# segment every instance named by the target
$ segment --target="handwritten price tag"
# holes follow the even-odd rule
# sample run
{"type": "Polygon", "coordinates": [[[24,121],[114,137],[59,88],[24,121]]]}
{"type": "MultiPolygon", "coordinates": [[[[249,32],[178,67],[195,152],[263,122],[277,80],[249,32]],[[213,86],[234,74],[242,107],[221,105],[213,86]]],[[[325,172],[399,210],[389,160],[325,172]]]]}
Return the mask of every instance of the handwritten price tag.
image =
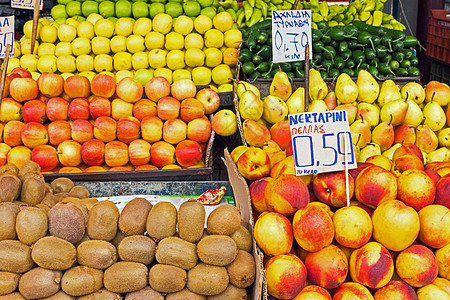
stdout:
{"type": "MultiPolygon", "coordinates": [[[[34,9],[35,0],[11,0],[11,7],[13,8],[30,9],[34,9]]],[[[43,0],[40,0],[40,10],[44,9],[43,8],[43,0]]]]}
{"type": "Polygon", "coordinates": [[[0,58],[4,58],[5,56],[6,49],[6,45],[10,44],[11,45],[9,58],[10,57],[14,57],[14,16],[9,16],[5,17],[0,17],[0,58]]]}
{"type": "Polygon", "coordinates": [[[347,111],[342,110],[337,111],[315,112],[310,112],[288,115],[293,144],[294,162],[297,175],[314,174],[333,171],[344,170],[346,162],[349,169],[353,169],[357,167],[355,156],[353,149],[350,131],[347,116],[347,111]]]}
{"type": "Polygon", "coordinates": [[[291,10],[289,11],[272,11],[272,35],[273,39],[272,43],[273,55],[273,62],[275,63],[305,60],[305,47],[308,43],[309,47],[310,59],[312,59],[312,55],[311,22],[311,10],[291,10]]]}

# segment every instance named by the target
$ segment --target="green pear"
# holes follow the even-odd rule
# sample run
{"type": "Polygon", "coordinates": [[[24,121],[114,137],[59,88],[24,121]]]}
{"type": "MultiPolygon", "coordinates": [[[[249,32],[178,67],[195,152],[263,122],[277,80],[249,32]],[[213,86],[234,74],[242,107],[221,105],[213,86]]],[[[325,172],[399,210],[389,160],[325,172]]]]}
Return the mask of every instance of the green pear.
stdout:
{"type": "Polygon", "coordinates": [[[317,112],[328,111],[328,108],[324,100],[315,100],[311,102],[308,107],[308,112],[317,112]]]}
{"type": "Polygon", "coordinates": [[[392,145],[391,147],[382,153],[382,155],[390,159],[391,160],[392,160],[394,152],[400,147],[403,145],[399,143],[396,144],[392,145]]]}
{"type": "Polygon", "coordinates": [[[305,91],[304,87],[298,87],[292,94],[286,102],[288,108],[289,114],[301,113],[305,111],[305,91]]]}
{"type": "Polygon", "coordinates": [[[416,102],[410,99],[407,99],[408,107],[404,120],[402,124],[407,124],[413,127],[416,127],[422,123],[423,118],[423,114],[422,110],[416,102]]]}
{"type": "Polygon", "coordinates": [[[370,143],[360,150],[358,158],[358,162],[365,162],[367,159],[368,158],[375,155],[381,155],[381,150],[379,145],[375,143],[370,143]]]}
{"type": "Polygon", "coordinates": [[[355,119],[359,119],[363,118],[368,122],[370,127],[373,128],[379,124],[380,122],[380,109],[377,104],[373,103],[373,104],[362,102],[357,105],[358,111],[355,119]]]}
{"type": "Polygon", "coordinates": [[[274,77],[270,86],[269,93],[274,96],[280,97],[282,100],[286,101],[291,96],[292,90],[291,82],[290,82],[289,78],[286,73],[281,71],[282,72],[277,72],[274,76],[274,77]]]}
{"type": "Polygon", "coordinates": [[[402,99],[396,99],[398,100],[393,100],[386,103],[381,107],[380,116],[381,121],[384,122],[389,122],[394,126],[396,126],[402,124],[405,118],[407,110],[408,110],[408,102],[402,99]]]}
{"type": "Polygon", "coordinates": [[[350,125],[350,129],[352,141],[353,144],[358,146],[361,149],[365,147],[371,140],[371,133],[370,128],[367,122],[363,119],[359,120],[356,120],[350,125]]]}
{"type": "Polygon", "coordinates": [[[274,124],[285,119],[288,114],[288,107],[284,101],[280,98],[276,96],[269,95],[264,98],[263,99],[263,118],[268,122],[272,124],[274,124]]]}
{"type": "Polygon", "coordinates": [[[450,127],[446,127],[448,128],[441,129],[438,133],[438,143],[440,147],[450,147],[450,127]]]}
{"type": "Polygon", "coordinates": [[[390,148],[393,144],[395,135],[394,134],[394,130],[393,125],[387,122],[382,122],[374,128],[371,135],[372,137],[372,141],[380,146],[381,151],[385,151],[390,148]]]}
{"type": "Polygon", "coordinates": [[[414,82],[409,82],[401,88],[401,97],[405,99],[411,100],[418,104],[422,103],[425,99],[425,91],[423,87],[418,83],[414,82]]]}
{"type": "Polygon", "coordinates": [[[338,78],[336,82],[335,92],[337,100],[341,102],[342,103],[352,103],[356,101],[358,97],[358,88],[356,84],[347,73],[342,73],[338,78]]]}
{"type": "Polygon", "coordinates": [[[348,103],[350,104],[342,104],[337,106],[334,110],[346,110],[347,112],[347,116],[349,124],[350,125],[355,121],[357,113],[358,110],[356,105],[352,103],[348,103]]]}
{"type": "Polygon", "coordinates": [[[309,96],[310,100],[323,100],[326,96],[328,93],[328,88],[319,71],[315,70],[316,69],[312,69],[310,70],[309,79],[309,96]]]}
{"type": "Polygon", "coordinates": [[[358,88],[358,98],[357,98],[360,102],[373,103],[378,97],[378,96],[380,89],[378,82],[376,81],[370,73],[364,70],[361,70],[358,75],[357,81],[356,84],[358,88]]]}
{"type": "Polygon", "coordinates": [[[435,133],[431,130],[429,126],[425,125],[419,125],[416,129],[416,140],[415,145],[422,151],[426,153],[429,153],[437,149],[438,145],[438,138],[435,133]]]}
{"type": "Polygon", "coordinates": [[[240,115],[244,119],[251,119],[255,121],[259,120],[263,114],[263,101],[256,96],[252,90],[245,90],[241,95],[238,106],[240,115]]]}
{"type": "Polygon", "coordinates": [[[427,163],[438,162],[450,161],[450,149],[449,149],[446,147],[441,147],[429,153],[428,156],[427,163]]]}
{"type": "Polygon", "coordinates": [[[236,85],[236,92],[238,96],[239,100],[240,99],[243,92],[247,90],[252,90],[259,99],[261,97],[260,92],[257,87],[245,81],[241,80],[236,85]]]}
{"type": "Polygon", "coordinates": [[[424,124],[429,126],[431,130],[436,131],[437,131],[443,128],[446,123],[446,115],[444,111],[440,105],[436,102],[432,101],[427,103],[423,109],[424,123],[424,124]]]}
{"type": "Polygon", "coordinates": [[[382,85],[379,94],[377,101],[380,107],[384,106],[386,103],[395,100],[402,98],[399,90],[397,86],[394,81],[390,80],[385,80],[382,85]]]}

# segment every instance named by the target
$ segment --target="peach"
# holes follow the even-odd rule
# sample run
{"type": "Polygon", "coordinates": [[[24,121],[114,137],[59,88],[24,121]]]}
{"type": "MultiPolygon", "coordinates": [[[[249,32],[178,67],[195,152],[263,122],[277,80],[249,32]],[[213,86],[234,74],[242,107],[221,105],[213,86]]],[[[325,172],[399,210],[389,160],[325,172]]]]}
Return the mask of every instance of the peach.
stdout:
{"type": "Polygon", "coordinates": [[[327,290],[319,286],[313,285],[309,285],[304,287],[301,291],[293,300],[332,300],[331,296],[327,290]]]}
{"type": "Polygon", "coordinates": [[[187,98],[182,101],[180,107],[180,118],[187,123],[195,119],[203,117],[205,114],[205,109],[204,105],[200,101],[195,98],[187,98]]]}
{"type": "Polygon", "coordinates": [[[436,250],[435,255],[438,263],[439,269],[439,276],[444,278],[448,280],[450,280],[450,244],[447,244],[447,245],[441,248],[436,250]]]}
{"type": "Polygon", "coordinates": [[[267,262],[265,266],[267,282],[267,289],[269,294],[279,299],[291,299],[301,292],[306,282],[307,272],[306,268],[302,261],[297,256],[290,254],[285,255],[278,255],[273,257],[267,262]]]}
{"type": "Polygon", "coordinates": [[[433,181],[424,171],[411,169],[404,172],[398,178],[398,186],[397,199],[401,200],[401,201],[419,211],[426,206],[432,204],[435,199],[436,189],[433,181]]]}
{"type": "Polygon", "coordinates": [[[210,138],[212,129],[210,121],[206,119],[201,118],[199,119],[195,119],[189,122],[187,126],[187,138],[191,140],[193,140],[199,143],[206,143],[210,138]]]}
{"type": "Polygon", "coordinates": [[[424,166],[421,160],[416,155],[409,153],[397,157],[392,161],[391,170],[396,176],[399,176],[404,172],[411,169],[424,170],[424,166]]]}
{"type": "Polygon", "coordinates": [[[22,112],[24,122],[27,123],[31,122],[44,123],[47,118],[46,115],[46,104],[43,102],[39,100],[29,100],[23,105],[22,112]]]}
{"type": "Polygon", "coordinates": [[[64,92],[68,97],[73,98],[87,98],[90,94],[91,90],[90,89],[90,84],[89,79],[81,75],[74,75],[65,79],[64,84],[64,92]]]}
{"type": "Polygon", "coordinates": [[[360,284],[355,282],[346,282],[337,288],[333,297],[333,300],[344,300],[349,299],[368,300],[372,300],[374,299],[370,292],[367,288],[360,284]]]}
{"type": "Polygon", "coordinates": [[[4,125],[3,134],[3,139],[6,144],[12,147],[22,145],[21,133],[25,125],[23,122],[14,120],[10,121],[4,125]]]}
{"type": "Polygon", "coordinates": [[[230,155],[234,163],[237,163],[237,161],[239,158],[249,147],[244,145],[240,145],[233,149],[230,155]]]}
{"type": "Polygon", "coordinates": [[[56,97],[49,99],[48,103],[47,101],[46,112],[47,117],[50,121],[61,120],[67,120],[68,118],[68,114],[69,102],[64,99],[60,97],[56,97]]]}
{"type": "Polygon", "coordinates": [[[157,117],[155,116],[147,116],[142,119],[141,124],[141,132],[142,138],[150,143],[153,143],[161,140],[162,139],[163,131],[163,121],[157,117]]]}
{"type": "Polygon", "coordinates": [[[450,209],[450,176],[445,176],[440,179],[436,185],[436,190],[435,203],[441,205],[442,205],[450,209]]]}
{"type": "Polygon", "coordinates": [[[177,144],[176,149],[176,159],[177,163],[186,168],[189,167],[194,166],[202,159],[203,153],[201,147],[197,142],[189,140],[184,140],[177,144]]]}
{"type": "MultiPolygon", "coordinates": [[[[345,171],[339,171],[335,172],[320,173],[316,176],[313,181],[313,189],[314,193],[318,200],[332,206],[339,207],[345,206],[347,203],[346,182],[345,177],[345,171]]],[[[348,174],[349,201],[353,197],[354,191],[354,181],[352,176],[348,174]]]]}
{"type": "Polygon", "coordinates": [[[156,166],[159,167],[163,167],[170,164],[174,164],[176,162],[175,155],[175,147],[172,145],[164,141],[160,141],[153,144],[150,150],[151,163],[156,166]]]}
{"type": "Polygon", "coordinates": [[[356,206],[361,208],[369,214],[369,216],[373,216],[372,215],[374,211],[374,209],[367,206],[363,204],[357,200],[351,200],[350,203],[351,206],[356,206]]]}
{"type": "Polygon", "coordinates": [[[270,165],[271,169],[279,162],[284,160],[286,158],[286,154],[285,151],[277,151],[279,152],[272,153],[268,153],[268,154],[270,161],[270,165]]]}
{"type": "Polygon", "coordinates": [[[128,117],[121,118],[117,123],[116,135],[118,140],[127,144],[131,143],[132,141],[140,138],[140,130],[141,126],[140,121],[136,118],[132,116],[128,116],[128,117]]]}
{"type": "Polygon", "coordinates": [[[388,250],[382,245],[376,242],[370,242],[360,248],[353,251],[349,262],[350,268],[350,274],[354,282],[359,283],[371,288],[380,288],[386,285],[392,278],[394,271],[394,262],[388,250]]]}
{"type": "Polygon", "coordinates": [[[429,284],[435,280],[438,274],[438,263],[436,258],[432,251],[426,247],[421,245],[414,245],[402,251],[396,258],[396,271],[400,278],[413,287],[421,287],[429,284]]]}
{"type": "Polygon", "coordinates": [[[15,146],[17,147],[14,147],[8,152],[7,157],[7,163],[9,164],[13,164],[18,168],[20,169],[23,164],[27,161],[31,161],[31,149],[28,148],[24,146],[15,146]]]}
{"type": "Polygon", "coordinates": [[[291,250],[293,242],[293,237],[292,226],[289,220],[284,216],[275,212],[265,212],[260,215],[255,224],[254,229],[254,237],[259,247],[263,250],[265,254],[272,256],[284,254],[288,254],[291,250]],[[271,232],[271,235],[266,233],[271,232]]]}
{"type": "Polygon", "coordinates": [[[50,171],[57,167],[57,166],[59,162],[55,148],[49,145],[39,145],[33,149],[31,153],[31,157],[32,161],[38,163],[40,167],[42,172],[50,171]]]}
{"type": "Polygon", "coordinates": [[[309,204],[304,208],[299,210],[295,213],[292,224],[295,239],[299,245],[301,247],[307,251],[312,252],[318,251],[325,247],[330,245],[334,237],[334,227],[332,219],[326,211],[320,207],[309,204]]]}
{"type": "Polygon", "coordinates": [[[403,281],[399,280],[392,280],[386,285],[375,292],[374,297],[375,300],[389,300],[394,299],[413,300],[417,300],[417,296],[413,288],[409,285],[403,281]]]}
{"type": "Polygon", "coordinates": [[[102,116],[106,116],[110,117],[112,113],[111,102],[109,99],[101,97],[96,97],[92,98],[89,104],[89,112],[91,116],[94,120],[99,117],[102,116]]]}
{"type": "Polygon", "coordinates": [[[253,207],[257,212],[261,213],[268,210],[266,203],[265,196],[265,192],[269,184],[269,182],[273,179],[270,177],[266,177],[255,181],[250,184],[249,189],[251,200],[253,207]]]}
{"type": "Polygon", "coordinates": [[[22,143],[26,146],[32,149],[33,148],[37,146],[46,144],[48,141],[48,134],[47,130],[45,126],[39,123],[35,122],[26,123],[21,132],[21,135],[22,143]]]}
{"type": "Polygon", "coordinates": [[[65,140],[71,139],[71,126],[68,121],[62,120],[56,120],[48,124],[47,128],[49,139],[49,143],[52,145],[56,146],[58,145],[65,140]]]}
{"type": "Polygon", "coordinates": [[[373,235],[374,239],[382,244],[391,251],[401,251],[412,245],[419,233],[420,225],[420,221],[418,213],[411,207],[405,205],[402,201],[396,200],[388,200],[377,207],[372,215],[373,231],[373,235]]]}
{"type": "Polygon", "coordinates": [[[183,121],[180,119],[170,119],[164,122],[162,131],[163,133],[163,140],[168,143],[175,145],[182,141],[186,139],[187,133],[187,124],[183,121]]]}
{"type": "Polygon", "coordinates": [[[83,143],[81,149],[81,156],[84,163],[89,166],[98,166],[104,163],[105,144],[100,140],[96,139],[92,139],[83,143]]]}
{"type": "Polygon", "coordinates": [[[306,207],[309,202],[309,194],[307,186],[301,179],[294,175],[281,175],[271,180],[265,191],[264,197],[266,201],[266,205],[269,211],[274,211],[286,215],[290,215],[294,213],[298,210],[306,207]]]}
{"type": "Polygon", "coordinates": [[[372,163],[360,162],[357,163],[357,168],[353,169],[350,169],[349,172],[355,181],[361,171],[368,167],[373,165],[372,163]]]}
{"type": "Polygon", "coordinates": [[[373,229],[371,217],[365,210],[357,206],[351,206],[338,209],[332,217],[335,230],[335,238],[338,243],[346,247],[353,248],[359,248],[366,244],[371,238],[373,229]]]}
{"type": "Polygon", "coordinates": [[[105,163],[110,167],[117,167],[126,165],[129,161],[128,149],[128,145],[122,142],[118,141],[110,141],[112,142],[108,142],[105,146],[105,163]]]}
{"type": "MultiPolygon", "coordinates": [[[[441,178],[441,176],[436,171],[427,169],[426,168],[425,172],[433,181],[435,185],[435,187],[441,178]]],[[[437,198],[437,192],[436,190],[436,193],[435,202],[437,198]]]]}
{"type": "Polygon", "coordinates": [[[387,170],[391,170],[392,166],[392,162],[390,159],[383,155],[375,155],[368,157],[365,161],[365,163],[369,163],[382,167],[387,170]]]}
{"type": "Polygon", "coordinates": [[[249,147],[239,158],[236,163],[238,169],[240,174],[245,178],[249,180],[257,180],[268,176],[270,171],[270,160],[266,152],[260,148],[254,147],[249,147]]]}
{"type": "Polygon", "coordinates": [[[287,121],[280,121],[276,123],[270,128],[270,133],[273,140],[279,145],[282,150],[285,150],[291,140],[291,136],[289,122],[287,121]]]}
{"type": "MultiPolygon", "coordinates": [[[[292,156],[287,156],[282,160],[272,166],[270,173],[271,177],[277,177],[283,174],[288,175],[295,175],[295,166],[293,156],[291,155],[292,156]]],[[[302,177],[304,176],[299,176],[302,177]]]]}
{"type": "Polygon", "coordinates": [[[147,116],[156,116],[157,114],[157,105],[152,101],[148,99],[142,99],[133,104],[133,116],[137,118],[141,122],[143,118],[147,116]]]}
{"type": "Polygon", "coordinates": [[[172,97],[164,97],[159,100],[157,104],[157,115],[161,120],[165,121],[171,119],[175,119],[179,117],[180,113],[180,106],[181,106],[180,102],[176,99],[172,97]]]}
{"type": "Polygon", "coordinates": [[[343,251],[335,245],[330,245],[316,252],[311,252],[306,256],[305,263],[307,269],[308,279],[312,284],[315,284],[327,289],[332,289],[337,287],[345,281],[348,273],[348,261],[343,251]]]}
{"type": "Polygon", "coordinates": [[[422,287],[417,290],[417,296],[419,300],[432,300],[437,299],[448,300],[450,299],[450,295],[447,291],[440,287],[433,284],[430,284],[423,287],[422,287]]]}
{"type": "Polygon", "coordinates": [[[437,277],[431,284],[436,286],[444,290],[445,291],[450,295],[450,280],[443,278],[437,277]]]}
{"type": "Polygon", "coordinates": [[[71,127],[71,136],[73,140],[79,142],[79,143],[83,143],[86,141],[94,138],[94,128],[91,122],[87,121],[89,120],[78,119],[78,120],[73,121],[71,127]]]}
{"type": "Polygon", "coordinates": [[[422,152],[419,147],[414,144],[410,143],[406,143],[408,144],[404,144],[395,150],[395,151],[392,158],[393,161],[398,157],[402,156],[406,154],[412,154],[416,155],[424,164],[424,158],[422,152]]]}
{"type": "Polygon", "coordinates": [[[421,209],[418,214],[419,214],[420,224],[419,239],[426,245],[433,248],[440,248],[450,243],[450,213],[449,209],[444,206],[440,205],[430,205],[421,209]]]}

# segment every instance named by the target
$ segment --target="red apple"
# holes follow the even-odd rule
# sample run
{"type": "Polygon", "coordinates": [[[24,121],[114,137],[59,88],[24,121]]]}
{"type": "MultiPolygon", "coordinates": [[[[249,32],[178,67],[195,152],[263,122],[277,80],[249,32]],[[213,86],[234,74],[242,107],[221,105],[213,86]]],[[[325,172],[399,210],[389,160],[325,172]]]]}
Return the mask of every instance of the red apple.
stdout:
{"type": "Polygon", "coordinates": [[[286,149],[291,140],[291,135],[290,131],[289,122],[287,121],[279,121],[270,128],[270,130],[271,138],[279,145],[282,150],[286,149]]]}
{"type": "Polygon", "coordinates": [[[99,166],[104,163],[105,145],[103,142],[97,139],[92,139],[83,143],[81,149],[81,156],[84,163],[89,166],[99,166]]]}
{"type": "Polygon", "coordinates": [[[66,140],[59,144],[57,148],[57,152],[59,160],[62,165],[66,167],[75,167],[79,165],[82,161],[81,154],[81,144],[75,141],[71,140],[66,140]]]}
{"type": "Polygon", "coordinates": [[[170,85],[169,81],[164,77],[160,76],[156,76],[151,79],[146,83],[145,88],[145,93],[148,98],[152,101],[156,102],[160,99],[164,97],[169,96],[171,88],[170,85]]]}
{"type": "Polygon", "coordinates": [[[3,131],[3,139],[6,144],[12,147],[22,145],[21,134],[22,131],[25,126],[25,124],[19,121],[15,121],[13,120],[5,124],[3,131]]]}
{"type": "Polygon", "coordinates": [[[136,117],[141,122],[143,118],[147,116],[156,116],[157,114],[157,108],[156,103],[148,99],[142,99],[138,101],[133,105],[133,116],[136,117]]]}
{"type": "Polygon", "coordinates": [[[130,77],[125,77],[118,82],[116,88],[116,92],[118,97],[123,100],[130,103],[134,103],[141,99],[143,94],[143,90],[142,85],[139,81],[130,77]]]}
{"type": "Polygon", "coordinates": [[[82,144],[86,141],[94,138],[94,129],[92,124],[87,120],[78,119],[73,122],[71,126],[71,136],[73,140],[82,144]]]}
{"type": "Polygon", "coordinates": [[[266,152],[260,148],[254,147],[249,147],[239,158],[236,164],[241,175],[245,178],[249,180],[257,180],[268,176],[270,172],[270,160],[266,152]]]}
{"type": "Polygon", "coordinates": [[[40,123],[42,124],[45,122],[46,118],[46,104],[39,100],[31,100],[26,102],[23,106],[22,115],[23,113],[23,119],[25,123],[34,122],[40,123]]]}
{"type": "Polygon", "coordinates": [[[109,117],[103,116],[96,118],[94,125],[94,136],[95,138],[100,140],[105,143],[112,141],[116,139],[116,132],[117,124],[115,120],[109,117]]]}
{"type": "Polygon", "coordinates": [[[118,141],[110,141],[112,142],[108,142],[105,146],[105,163],[110,167],[117,167],[126,165],[129,161],[128,150],[128,145],[122,142],[118,141]]]}
{"type": "Polygon", "coordinates": [[[63,141],[71,139],[72,135],[71,134],[71,126],[68,121],[62,120],[57,120],[48,124],[47,128],[49,139],[49,143],[54,146],[58,146],[63,141]]]}
{"type": "Polygon", "coordinates": [[[222,109],[214,115],[212,120],[211,123],[212,129],[218,134],[222,136],[228,136],[232,135],[236,132],[237,128],[237,122],[236,115],[230,110],[226,109],[222,109]]]}
{"type": "Polygon", "coordinates": [[[75,98],[70,102],[68,110],[68,117],[73,121],[80,119],[87,120],[88,120],[90,115],[89,112],[89,102],[84,98],[75,98]]]}
{"type": "Polygon", "coordinates": [[[150,143],[153,143],[158,141],[162,139],[163,131],[163,122],[158,117],[154,116],[147,116],[142,119],[141,126],[141,130],[142,138],[150,143]]]}
{"type": "Polygon", "coordinates": [[[171,93],[173,97],[180,101],[187,98],[192,98],[196,96],[197,91],[196,87],[194,83],[191,79],[180,79],[182,80],[178,80],[172,84],[171,89],[171,93]]]}
{"type": "Polygon", "coordinates": [[[22,142],[25,146],[30,148],[32,149],[36,147],[37,146],[46,144],[48,141],[48,134],[47,130],[45,126],[39,123],[35,122],[26,123],[22,130],[21,135],[22,142]]]}
{"type": "Polygon", "coordinates": [[[39,92],[39,88],[37,83],[34,79],[30,78],[16,78],[12,80],[9,86],[9,90],[11,97],[15,100],[19,102],[23,102],[29,100],[36,99],[39,92]]]}
{"type": "Polygon", "coordinates": [[[64,79],[61,75],[54,73],[43,72],[39,77],[37,82],[39,87],[40,92],[45,96],[50,98],[59,96],[63,91],[64,89],[64,79]]]}
{"type": "Polygon", "coordinates": [[[22,120],[23,117],[22,112],[23,107],[21,103],[18,102],[11,98],[4,98],[1,100],[0,111],[0,121],[5,123],[14,120],[18,120],[18,121],[22,120]]]}
{"type": "Polygon", "coordinates": [[[153,144],[152,143],[151,152],[151,160],[152,164],[158,167],[163,167],[170,164],[174,164],[176,162],[175,155],[175,147],[172,145],[164,141],[160,141],[153,144]]]}
{"type": "Polygon", "coordinates": [[[64,84],[64,91],[67,96],[73,99],[74,98],[87,98],[90,94],[91,90],[90,89],[90,84],[89,79],[84,76],[80,75],[74,75],[65,79],[64,84]]]}
{"type": "Polygon", "coordinates": [[[37,95],[37,100],[39,100],[45,103],[46,104],[47,104],[50,98],[51,97],[48,97],[39,92],[38,97],[37,95]]]}
{"type": "Polygon", "coordinates": [[[182,140],[176,147],[176,161],[183,167],[187,168],[195,165],[202,159],[203,153],[199,143],[191,140],[182,140]]]}
{"type": "Polygon", "coordinates": [[[4,143],[0,143],[0,165],[4,165],[7,161],[7,156],[11,148],[10,146],[4,143]]]}
{"type": "Polygon", "coordinates": [[[55,97],[50,99],[49,99],[48,103],[47,101],[46,112],[47,116],[50,121],[61,120],[67,120],[68,116],[69,102],[64,99],[60,97],[55,97]]]}
{"type": "Polygon", "coordinates": [[[187,126],[187,138],[191,140],[193,140],[199,143],[206,143],[209,139],[211,135],[211,130],[212,130],[210,121],[202,118],[198,119],[195,119],[189,122],[187,126]]]}
{"type": "Polygon", "coordinates": [[[135,166],[139,166],[147,164],[150,160],[150,155],[151,145],[147,141],[140,139],[134,139],[129,145],[129,158],[131,163],[135,166]]]}
{"type": "Polygon", "coordinates": [[[117,98],[118,99],[114,99],[111,103],[111,114],[112,118],[118,121],[120,119],[124,117],[132,116],[133,108],[133,104],[125,101],[121,99],[117,98]]]}
{"type": "MultiPolygon", "coordinates": [[[[315,195],[320,201],[325,203],[331,206],[338,207],[342,207],[347,205],[347,195],[346,188],[345,171],[338,171],[336,172],[320,173],[314,178],[313,183],[313,190],[315,195]]],[[[349,196],[349,200],[353,197],[354,189],[354,181],[352,176],[348,173],[349,196]]]]}
{"type": "Polygon", "coordinates": [[[114,78],[108,75],[104,74],[98,74],[96,75],[95,75],[91,82],[91,92],[95,95],[100,97],[109,98],[115,93],[116,89],[116,82],[114,78]]]}
{"type": "Polygon", "coordinates": [[[38,163],[40,167],[42,172],[50,171],[56,168],[59,162],[55,148],[49,145],[39,145],[32,150],[31,154],[31,158],[34,162],[38,163]]]}
{"type": "Polygon", "coordinates": [[[412,207],[417,211],[419,211],[426,206],[432,204],[435,199],[436,189],[434,183],[428,175],[424,171],[411,169],[404,172],[398,178],[398,188],[397,199],[401,200],[406,204],[412,207]]]}
{"type": "Polygon", "coordinates": [[[160,119],[164,121],[171,119],[177,119],[180,113],[180,103],[177,99],[167,96],[169,97],[164,97],[159,100],[157,104],[157,114],[160,119]]]}
{"type": "Polygon", "coordinates": [[[195,96],[197,100],[198,100],[204,105],[205,109],[205,114],[211,114],[215,112],[216,112],[219,107],[220,103],[220,98],[217,92],[209,88],[204,88],[197,92],[196,96],[195,96]]]}
{"type": "Polygon", "coordinates": [[[137,118],[130,116],[129,117],[125,117],[120,119],[117,123],[117,139],[127,144],[131,143],[132,141],[140,138],[140,122],[137,118]]]}
{"type": "Polygon", "coordinates": [[[32,78],[32,76],[31,72],[23,68],[17,67],[15,67],[11,72],[10,74],[18,74],[20,77],[25,78],[32,78]]]}
{"type": "Polygon", "coordinates": [[[185,122],[179,119],[172,119],[165,121],[163,127],[163,140],[171,144],[177,144],[182,141],[186,139],[187,131],[187,126],[185,122]]]}
{"type": "Polygon", "coordinates": [[[187,98],[181,102],[180,111],[180,116],[182,120],[186,122],[203,117],[205,114],[205,108],[203,104],[198,100],[194,98],[187,98]]]}
{"type": "Polygon", "coordinates": [[[91,116],[94,120],[99,117],[102,116],[106,116],[110,117],[112,112],[111,103],[112,102],[108,99],[103,97],[93,97],[89,103],[89,111],[91,116]]]}

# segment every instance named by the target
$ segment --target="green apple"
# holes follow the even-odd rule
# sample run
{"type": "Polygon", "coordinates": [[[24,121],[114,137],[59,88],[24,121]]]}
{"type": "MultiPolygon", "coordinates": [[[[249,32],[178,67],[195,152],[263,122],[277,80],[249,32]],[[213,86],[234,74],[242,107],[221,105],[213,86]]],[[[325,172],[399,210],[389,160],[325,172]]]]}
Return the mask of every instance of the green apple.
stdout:
{"type": "Polygon", "coordinates": [[[68,18],[65,5],[59,4],[57,5],[55,5],[51,10],[51,15],[53,19],[64,18],[68,18]]]}
{"type": "Polygon", "coordinates": [[[201,15],[205,15],[212,19],[214,18],[214,17],[217,13],[214,7],[206,7],[202,9],[200,13],[201,15]]]}
{"type": "Polygon", "coordinates": [[[99,6],[98,2],[91,0],[87,0],[82,3],[82,15],[86,17],[92,13],[97,13],[99,12],[98,7],[99,6]]]}
{"type": "Polygon", "coordinates": [[[165,8],[164,4],[160,3],[151,3],[149,7],[149,15],[152,20],[156,15],[160,13],[164,13],[165,12],[165,8]]]}
{"type": "Polygon", "coordinates": [[[58,4],[67,5],[68,3],[72,1],[73,0],[57,0],[57,2],[58,4]]]}
{"type": "Polygon", "coordinates": [[[56,22],[58,24],[64,24],[67,19],[68,18],[57,18],[59,19],[55,19],[54,22],[56,22]]]}
{"type": "Polygon", "coordinates": [[[113,16],[111,17],[106,18],[111,21],[115,24],[117,21],[119,19],[113,16]]]}
{"type": "Polygon", "coordinates": [[[153,71],[148,69],[139,69],[135,71],[134,75],[134,79],[138,80],[142,85],[144,87],[146,83],[152,79],[154,75],[153,76],[153,71]]]}
{"type": "Polygon", "coordinates": [[[214,0],[197,0],[197,1],[201,6],[202,8],[209,7],[213,5],[214,0]]]}
{"type": "Polygon", "coordinates": [[[66,6],[66,12],[69,17],[78,16],[82,15],[81,4],[81,2],[75,1],[70,1],[66,6]]]}
{"type": "Polygon", "coordinates": [[[80,22],[86,21],[86,18],[84,16],[78,15],[79,16],[75,16],[72,18],[80,22]]]}
{"type": "Polygon", "coordinates": [[[137,19],[143,17],[148,17],[149,13],[149,11],[148,6],[146,2],[138,1],[139,2],[134,2],[132,6],[132,13],[134,18],[137,19]]]}
{"type": "Polygon", "coordinates": [[[190,0],[184,3],[183,4],[183,8],[186,15],[190,17],[195,17],[199,15],[201,10],[201,7],[199,3],[198,2],[190,0]]]}
{"type": "Polygon", "coordinates": [[[175,2],[167,2],[169,3],[165,4],[165,12],[173,18],[175,18],[179,16],[183,13],[183,7],[181,3],[175,2]]]}
{"type": "Polygon", "coordinates": [[[106,18],[115,16],[115,3],[111,1],[104,1],[99,4],[99,14],[106,18]]]}
{"type": "Polygon", "coordinates": [[[121,0],[117,1],[115,6],[116,16],[117,18],[126,17],[131,17],[132,13],[132,3],[126,0],[121,0]]]}
{"type": "Polygon", "coordinates": [[[164,4],[167,3],[167,0],[152,0],[151,3],[160,3],[164,4]]]}

